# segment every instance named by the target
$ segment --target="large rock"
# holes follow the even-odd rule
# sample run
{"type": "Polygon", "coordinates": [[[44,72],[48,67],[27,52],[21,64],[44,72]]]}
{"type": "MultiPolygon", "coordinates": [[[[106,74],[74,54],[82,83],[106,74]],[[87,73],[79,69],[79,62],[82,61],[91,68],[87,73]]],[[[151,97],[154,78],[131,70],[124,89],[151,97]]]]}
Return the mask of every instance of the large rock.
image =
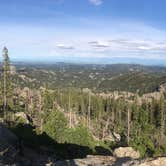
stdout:
{"type": "Polygon", "coordinates": [[[4,126],[1,123],[0,126],[0,165],[4,165],[8,163],[8,164],[12,162],[17,155],[18,153],[18,147],[17,149],[18,142],[18,138],[9,130],[4,126]]]}
{"type": "Polygon", "coordinates": [[[132,147],[121,147],[114,150],[114,156],[116,156],[118,158],[123,158],[127,157],[135,159],[138,159],[140,156],[139,152],[134,150],[132,147]]]}
{"type": "Polygon", "coordinates": [[[166,157],[158,157],[158,158],[143,162],[143,163],[138,166],[166,166],[166,157]]]}
{"type": "Polygon", "coordinates": [[[121,139],[121,138],[120,134],[113,132],[114,133],[109,133],[109,134],[105,136],[104,140],[105,140],[114,141],[112,142],[118,141],[118,143],[121,139]]]}
{"type": "Polygon", "coordinates": [[[16,145],[16,144],[18,141],[18,139],[16,135],[15,135],[9,130],[4,126],[1,124],[0,125],[0,143],[2,144],[3,143],[11,145],[16,145]]]}
{"type": "Polygon", "coordinates": [[[58,166],[89,166],[87,165],[91,166],[89,165],[94,166],[109,166],[113,165],[116,159],[112,156],[93,156],[89,155],[89,156],[86,157],[88,158],[81,159],[77,159],[69,160],[59,161],[55,162],[55,165],[58,166]]]}

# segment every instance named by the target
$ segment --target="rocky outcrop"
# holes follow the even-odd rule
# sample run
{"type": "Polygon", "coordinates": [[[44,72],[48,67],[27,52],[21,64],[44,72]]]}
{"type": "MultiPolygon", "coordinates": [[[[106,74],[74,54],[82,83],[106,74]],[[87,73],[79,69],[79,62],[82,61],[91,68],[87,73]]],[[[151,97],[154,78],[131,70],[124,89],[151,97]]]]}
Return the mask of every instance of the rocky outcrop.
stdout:
{"type": "MultiPolygon", "coordinates": [[[[105,98],[117,99],[121,99],[119,98],[123,99],[128,102],[131,103],[133,102],[133,99],[136,99],[138,104],[141,104],[145,102],[151,102],[154,100],[152,99],[160,100],[163,96],[166,91],[166,84],[165,84],[158,86],[158,90],[155,91],[150,93],[146,93],[141,96],[140,97],[137,93],[133,93],[125,91],[114,91],[107,93],[93,93],[91,92],[92,95],[94,95],[107,99],[105,98]]],[[[89,90],[84,91],[82,92],[86,92],[89,90]]]]}
{"type": "Polygon", "coordinates": [[[166,157],[157,157],[159,158],[149,160],[142,163],[137,166],[166,166],[166,157]]]}
{"type": "Polygon", "coordinates": [[[137,159],[133,159],[128,157],[121,158],[117,158],[112,156],[87,156],[87,158],[83,159],[76,159],[70,160],[58,161],[54,163],[57,166],[85,166],[89,165],[96,166],[166,166],[166,157],[157,157],[159,158],[143,161],[137,159]]]}
{"type": "Polygon", "coordinates": [[[121,138],[120,134],[113,132],[108,134],[107,134],[104,139],[105,140],[107,140],[115,142],[115,141],[119,142],[121,139],[121,138]]]}
{"type": "Polygon", "coordinates": [[[116,149],[115,149],[113,154],[114,154],[115,157],[119,158],[123,158],[128,157],[133,159],[137,159],[140,158],[140,155],[138,151],[136,151],[131,147],[121,147],[116,149]]]}
{"type": "Polygon", "coordinates": [[[17,112],[16,114],[15,112],[15,117],[21,118],[26,124],[29,124],[30,123],[29,118],[24,112],[17,112]]]}
{"type": "Polygon", "coordinates": [[[19,151],[18,150],[18,146],[17,148],[18,142],[18,138],[9,130],[4,126],[1,123],[0,126],[0,166],[2,162],[3,164],[3,160],[4,161],[8,163],[10,163],[17,155],[19,151]]]}
{"type": "Polygon", "coordinates": [[[114,150],[114,156],[101,156],[97,155],[97,156],[92,155],[88,155],[86,158],[82,159],[75,159],[71,160],[59,161],[55,162],[55,165],[58,166],[69,166],[67,165],[73,166],[77,166],[75,165],[81,166],[85,166],[89,165],[96,166],[139,166],[140,162],[138,159],[140,157],[139,153],[132,148],[130,147],[121,147],[114,150]]]}
{"type": "Polygon", "coordinates": [[[114,164],[116,159],[114,158],[116,157],[110,156],[94,156],[88,155],[90,156],[86,156],[88,157],[84,159],[77,159],[62,161],[58,161],[54,164],[57,166],[89,166],[87,165],[91,166],[89,165],[94,166],[110,166],[114,164]]]}
{"type": "Polygon", "coordinates": [[[1,144],[4,143],[12,145],[15,145],[18,140],[18,138],[9,130],[4,126],[1,124],[0,125],[0,140],[1,144]]]}

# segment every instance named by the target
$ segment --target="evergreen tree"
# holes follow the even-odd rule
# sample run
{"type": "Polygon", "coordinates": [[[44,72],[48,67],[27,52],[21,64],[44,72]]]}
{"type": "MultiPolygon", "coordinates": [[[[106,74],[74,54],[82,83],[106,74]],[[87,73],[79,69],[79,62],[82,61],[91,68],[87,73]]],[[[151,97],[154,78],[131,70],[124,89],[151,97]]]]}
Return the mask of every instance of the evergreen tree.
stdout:
{"type": "Polygon", "coordinates": [[[3,91],[2,95],[3,93],[3,104],[4,118],[5,118],[9,110],[9,105],[11,104],[12,98],[12,94],[11,89],[12,91],[11,84],[11,78],[10,73],[11,75],[10,66],[10,59],[8,53],[8,49],[5,47],[4,46],[3,53],[3,65],[2,69],[3,73],[2,71],[3,81],[2,86],[3,91]]]}

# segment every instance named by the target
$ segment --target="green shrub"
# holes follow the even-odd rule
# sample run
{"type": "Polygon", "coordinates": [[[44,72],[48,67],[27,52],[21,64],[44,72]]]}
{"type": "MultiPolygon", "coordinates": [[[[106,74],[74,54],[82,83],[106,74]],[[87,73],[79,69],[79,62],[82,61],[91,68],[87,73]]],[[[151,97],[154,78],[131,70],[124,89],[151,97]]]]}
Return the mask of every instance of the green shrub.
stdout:
{"type": "Polygon", "coordinates": [[[91,148],[94,148],[95,144],[95,142],[92,136],[89,132],[88,129],[82,126],[79,126],[74,129],[69,129],[66,133],[66,141],[67,143],[71,143],[84,146],[87,146],[91,148]]]}
{"type": "Polygon", "coordinates": [[[46,120],[46,122],[43,127],[44,130],[48,136],[49,136],[56,141],[60,143],[64,143],[66,139],[65,140],[65,135],[67,128],[67,120],[64,115],[63,113],[56,111],[52,111],[49,115],[46,120]]]}

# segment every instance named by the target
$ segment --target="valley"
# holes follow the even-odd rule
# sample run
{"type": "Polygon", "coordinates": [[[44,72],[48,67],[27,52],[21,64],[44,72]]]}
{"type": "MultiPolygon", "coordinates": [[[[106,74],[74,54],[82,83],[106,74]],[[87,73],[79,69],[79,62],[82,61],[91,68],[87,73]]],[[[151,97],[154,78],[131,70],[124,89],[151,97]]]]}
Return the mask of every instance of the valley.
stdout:
{"type": "MultiPolygon", "coordinates": [[[[22,143],[21,149],[26,157],[21,159],[19,150],[14,160],[20,158],[24,163],[30,159],[35,162],[34,156],[40,156],[40,153],[44,153],[45,162],[48,162],[48,158],[61,160],[84,158],[88,155],[107,156],[111,156],[117,147],[131,147],[139,152],[140,158],[157,157],[165,154],[166,144],[165,145],[166,135],[165,136],[166,117],[165,111],[166,105],[166,82],[165,77],[166,71],[166,67],[117,64],[118,65],[85,65],[58,63],[53,65],[39,64],[20,64],[16,63],[11,66],[8,79],[12,88],[8,88],[6,93],[7,105],[4,111],[3,96],[1,96],[1,121],[9,130],[13,132],[22,143]],[[34,155],[29,156],[30,152],[34,155]]],[[[1,150],[4,151],[7,145],[3,145],[1,150]]],[[[3,88],[3,81],[1,85],[3,88]]],[[[137,163],[138,161],[131,161],[137,163]]]]}

